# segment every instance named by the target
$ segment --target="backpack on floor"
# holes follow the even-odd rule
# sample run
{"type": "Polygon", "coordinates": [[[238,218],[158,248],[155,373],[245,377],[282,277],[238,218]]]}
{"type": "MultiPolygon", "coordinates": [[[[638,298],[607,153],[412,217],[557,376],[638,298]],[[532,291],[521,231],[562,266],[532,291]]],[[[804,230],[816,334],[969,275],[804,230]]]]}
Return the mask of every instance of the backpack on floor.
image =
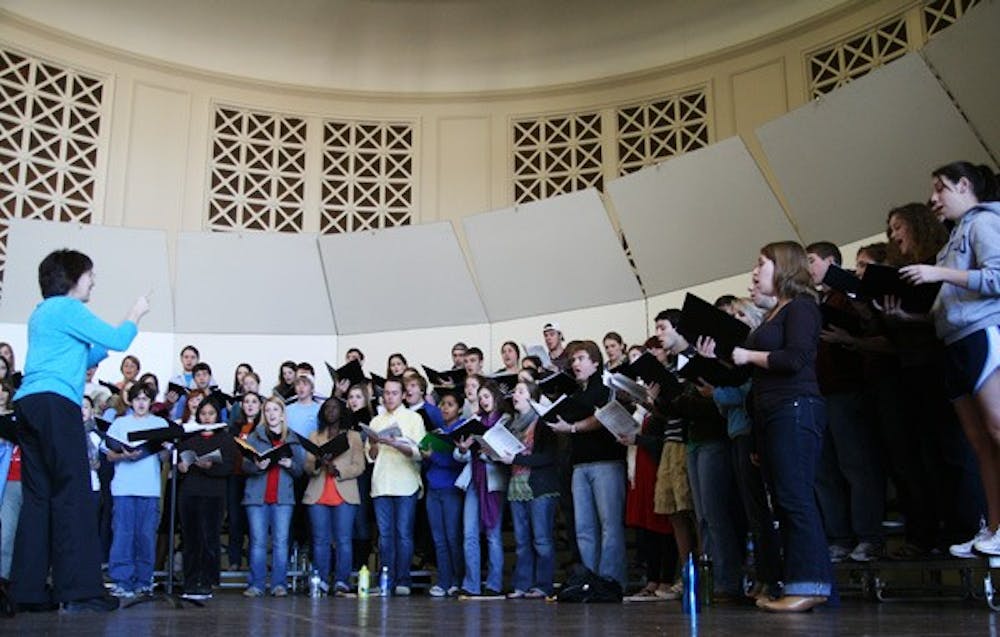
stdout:
{"type": "Polygon", "coordinates": [[[578,603],[621,603],[623,599],[623,591],[621,585],[612,578],[600,576],[585,567],[580,566],[574,570],[560,588],[557,597],[557,602],[578,603]]]}

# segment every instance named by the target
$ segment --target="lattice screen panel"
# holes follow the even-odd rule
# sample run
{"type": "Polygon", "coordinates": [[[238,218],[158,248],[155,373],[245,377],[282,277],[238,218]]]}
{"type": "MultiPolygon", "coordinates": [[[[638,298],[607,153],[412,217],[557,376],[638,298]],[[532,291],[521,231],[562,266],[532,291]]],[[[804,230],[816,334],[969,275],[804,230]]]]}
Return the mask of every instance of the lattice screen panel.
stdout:
{"type": "Polygon", "coordinates": [[[211,230],[248,230],[298,232],[303,230],[306,150],[306,121],[299,117],[220,106],[215,111],[210,179],[210,191],[208,207],[208,225],[211,230]]]}
{"type": "Polygon", "coordinates": [[[830,92],[854,79],[862,76],[890,61],[905,55],[908,49],[907,30],[905,16],[897,16],[868,31],[854,35],[834,45],[809,55],[808,62],[811,96],[815,98],[830,92]]]}
{"type": "Polygon", "coordinates": [[[618,174],[623,175],[664,160],[669,157],[707,146],[709,142],[709,133],[707,109],[707,93],[705,87],[700,89],[618,109],[616,114],[618,133],[618,174]]]}
{"type": "Polygon", "coordinates": [[[324,141],[321,215],[320,232],[327,234],[409,225],[413,219],[414,183],[414,133],[412,124],[403,122],[372,122],[326,121],[323,128],[324,141]]]}
{"type": "Polygon", "coordinates": [[[931,0],[924,5],[922,12],[922,17],[926,35],[930,37],[953,24],[972,7],[978,4],[979,0],[931,0]]]}
{"type": "Polygon", "coordinates": [[[67,222],[88,223],[92,221],[101,121],[102,100],[105,92],[104,79],[6,49],[0,48],[0,283],[6,256],[7,220],[15,217],[67,222]]]}
{"type": "Polygon", "coordinates": [[[591,187],[603,190],[603,176],[601,138],[602,130],[600,112],[518,120],[513,121],[513,168],[514,202],[521,203],[538,200],[591,187]]]}

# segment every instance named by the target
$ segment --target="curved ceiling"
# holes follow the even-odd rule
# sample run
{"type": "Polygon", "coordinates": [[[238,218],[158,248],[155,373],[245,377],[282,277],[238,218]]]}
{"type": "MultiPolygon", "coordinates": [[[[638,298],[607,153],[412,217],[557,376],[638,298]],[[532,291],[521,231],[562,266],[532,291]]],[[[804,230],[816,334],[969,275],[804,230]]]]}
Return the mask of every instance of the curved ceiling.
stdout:
{"type": "Polygon", "coordinates": [[[852,0],[524,0],[0,0],[0,7],[20,17],[87,40],[163,62],[252,79],[326,89],[371,92],[479,92],[548,87],[599,79],[654,68],[727,48],[773,33],[847,4],[852,0]]]}

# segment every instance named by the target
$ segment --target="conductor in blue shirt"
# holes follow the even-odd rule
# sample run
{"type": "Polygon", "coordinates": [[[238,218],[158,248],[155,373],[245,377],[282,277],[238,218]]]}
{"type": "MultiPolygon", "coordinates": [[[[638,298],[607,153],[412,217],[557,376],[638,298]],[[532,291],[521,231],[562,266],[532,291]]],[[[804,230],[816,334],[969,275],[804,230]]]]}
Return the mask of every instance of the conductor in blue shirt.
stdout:
{"type": "Polygon", "coordinates": [[[23,506],[15,541],[11,577],[11,595],[22,610],[48,610],[60,603],[65,611],[104,611],[117,609],[117,599],[105,597],[100,567],[101,550],[91,489],[86,443],[83,433],[81,406],[86,370],[105,358],[109,350],[127,350],[137,333],[137,323],[149,310],[148,298],[141,296],[117,327],[103,322],[86,307],[94,285],[93,261],[81,252],[63,249],[50,253],[39,265],[39,282],[43,301],[35,308],[28,322],[28,347],[22,384],[14,397],[22,459],[23,506]],[[51,569],[52,590],[45,585],[51,569]]]}

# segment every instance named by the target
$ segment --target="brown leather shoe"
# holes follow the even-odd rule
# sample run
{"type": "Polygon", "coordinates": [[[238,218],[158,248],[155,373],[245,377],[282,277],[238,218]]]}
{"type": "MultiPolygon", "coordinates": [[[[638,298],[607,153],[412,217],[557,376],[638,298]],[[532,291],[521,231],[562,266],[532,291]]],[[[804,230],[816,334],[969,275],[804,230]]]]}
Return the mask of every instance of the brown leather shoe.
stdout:
{"type": "Polygon", "coordinates": [[[758,600],[757,605],[758,607],[771,612],[778,612],[791,613],[806,612],[827,601],[827,597],[823,596],[802,596],[788,595],[776,600],[764,599],[758,600]]]}

